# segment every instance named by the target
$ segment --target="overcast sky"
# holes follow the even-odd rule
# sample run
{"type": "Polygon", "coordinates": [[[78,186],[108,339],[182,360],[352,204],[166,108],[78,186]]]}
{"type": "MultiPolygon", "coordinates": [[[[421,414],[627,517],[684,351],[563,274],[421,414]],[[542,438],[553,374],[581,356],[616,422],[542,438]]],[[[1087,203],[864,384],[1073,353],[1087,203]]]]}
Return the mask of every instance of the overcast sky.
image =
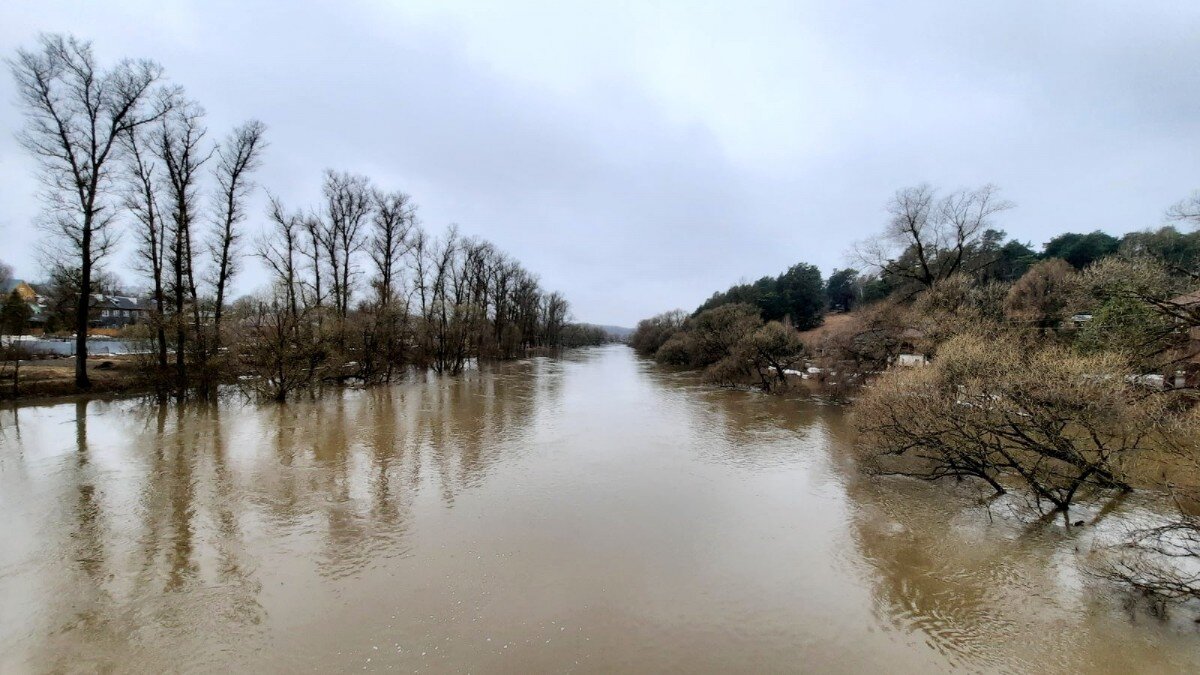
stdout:
{"type": "MultiPolygon", "coordinates": [[[[7,56],[42,32],[67,32],[92,40],[103,63],[125,56],[154,58],[208,110],[209,133],[218,138],[247,117],[266,122],[270,146],[257,181],[295,207],[316,205],[324,167],[366,173],[380,186],[413,194],[425,227],[438,232],[450,222],[496,243],[569,298],[577,320],[624,325],[671,307],[693,308],[714,291],[807,261],[829,270],[845,265],[848,246],[883,227],[885,202],[897,188],[925,181],[948,188],[996,183],[1017,206],[998,223],[1011,235],[1038,245],[1060,232],[1101,229],[1114,234],[1161,224],[1164,208],[1200,187],[1200,2],[1155,0],[875,2],[661,2],[387,1],[297,2],[68,2],[9,0],[0,4],[0,46],[7,56]]],[[[0,82],[0,257],[25,277],[38,277],[35,166],[13,138],[23,122],[8,73],[0,82]]],[[[260,287],[266,278],[252,263],[236,285],[240,293],[260,287]]],[[[263,210],[256,205],[249,228],[261,227],[263,210]]]]}

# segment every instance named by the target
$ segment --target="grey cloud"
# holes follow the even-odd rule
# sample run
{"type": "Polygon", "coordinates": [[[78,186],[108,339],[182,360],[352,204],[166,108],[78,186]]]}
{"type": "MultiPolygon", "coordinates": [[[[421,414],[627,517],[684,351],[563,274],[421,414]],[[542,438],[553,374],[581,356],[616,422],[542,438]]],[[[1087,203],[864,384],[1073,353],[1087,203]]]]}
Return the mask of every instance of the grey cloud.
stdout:
{"type": "MultiPolygon", "coordinates": [[[[1200,160],[1190,139],[1200,132],[1199,6],[1179,2],[1117,3],[910,2],[902,9],[869,2],[708,6],[696,14],[683,2],[663,5],[650,25],[631,18],[580,22],[528,5],[518,20],[491,27],[469,3],[417,12],[359,3],[261,6],[197,3],[148,12],[149,4],[123,3],[109,16],[96,7],[7,6],[0,10],[0,37],[5,45],[28,44],[38,30],[69,31],[93,39],[103,56],[151,56],[208,108],[214,137],[246,117],[266,121],[271,145],[259,182],[295,206],[314,203],[325,166],[367,173],[383,186],[413,193],[426,226],[436,230],[451,222],[508,250],[572,300],[578,319],[621,324],[675,306],[691,307],[732,281],[775,273],[802,259],[832,270],[850,244],[881,226],[883,204],[895,188],[926,180],[949,187],[995,182],[1020,206],[1001,221],[1012,235],[1039,243],[1066,229],[1123,231],[1158,224],[1163,208],[1200,185],[1200,160]],[[653,67],[657,35],[683,46],[681,80],[663,80],[653,67]],[[545,63],[528,57],[528,44],[546,44],[545,63]]],[[[35,212],[30,165],[8,133],[0,140],[0,227],[13,245],[0,256],[32,275],[30,220],[35,212]]],[[[21,121],[13,105],[0,106],[0,127],[14,131],[21,121]]],[[[589,10],[590,18],[635,11],[620,4],[589,10]]],[[[244,292],[262,281],[252,269],[238,285],[244,292]]],[[[13,101],[10,81],[4,79],[0,99],[13,101]]]]}

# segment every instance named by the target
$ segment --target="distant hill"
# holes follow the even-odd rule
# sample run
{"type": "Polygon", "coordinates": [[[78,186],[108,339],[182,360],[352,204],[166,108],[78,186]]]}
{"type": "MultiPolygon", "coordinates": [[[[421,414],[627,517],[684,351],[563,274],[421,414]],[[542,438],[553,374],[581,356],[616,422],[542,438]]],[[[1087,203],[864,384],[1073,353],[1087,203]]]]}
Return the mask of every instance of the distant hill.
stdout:
{"type": "Polygon", "coordinates": [[[612,337],[619,340],[625,340],[632,334],[634,329],[625,327],[608,325],[600,325],[598,327],[606,331],[612,337]]]}

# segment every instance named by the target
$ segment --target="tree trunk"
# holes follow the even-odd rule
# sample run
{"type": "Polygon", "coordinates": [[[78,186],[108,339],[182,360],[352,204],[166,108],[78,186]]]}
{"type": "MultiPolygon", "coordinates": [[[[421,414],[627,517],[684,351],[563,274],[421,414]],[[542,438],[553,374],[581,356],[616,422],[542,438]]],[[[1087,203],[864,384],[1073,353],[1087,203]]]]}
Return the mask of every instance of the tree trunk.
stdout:
{"type": "Polygon", "coordinates": [[[90,389],[91,385],[86,369],[88,353],[88,346],[87,341],[91,283],[91,229],[89,224],[85,224],[83,230],[81,264],[81,275],[80,292],[76,307],[76,345],[75,384],[77,389],[85,391],[90,389]]]}

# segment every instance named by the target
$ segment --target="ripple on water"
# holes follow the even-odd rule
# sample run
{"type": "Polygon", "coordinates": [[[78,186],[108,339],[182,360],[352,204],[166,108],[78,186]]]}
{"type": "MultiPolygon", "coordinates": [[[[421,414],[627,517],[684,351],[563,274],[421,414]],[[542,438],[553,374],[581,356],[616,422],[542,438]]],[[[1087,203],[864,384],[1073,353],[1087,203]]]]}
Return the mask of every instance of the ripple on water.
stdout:
{"type": "Polygon", "coordinates": [[[968,486],[865,478],[855,468],[852,432],[841,408],[704,386],[693,374],[665,371],[617,346],[482,368],[462,378],[418,378],[394,387],[339,393],[296,404],[145,407],[142,403],[58,405],[0,411],[0,511],[17,517],[0,520],[0,671],[84,671],[433,669],[449,671],[743,671],[837,670],[1051,672],[1146,670],[1200,672],[1197,629],[1122,614],[1118,597],[1084,574],[1082,561],[1095,540],[1116,532],[1144,506],[1083,510],[1086,529],[1034,522],[1014,499],[979,505],[982,494],[968,486]]]}

